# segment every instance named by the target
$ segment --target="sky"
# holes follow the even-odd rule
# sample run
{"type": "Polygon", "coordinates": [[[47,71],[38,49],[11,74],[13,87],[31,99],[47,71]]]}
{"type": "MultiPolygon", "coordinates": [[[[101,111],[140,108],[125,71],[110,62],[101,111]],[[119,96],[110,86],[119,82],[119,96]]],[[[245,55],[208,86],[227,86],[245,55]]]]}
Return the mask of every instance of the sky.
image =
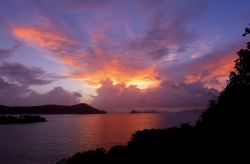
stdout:
{"type": "Polygon", "coordinates": [[[137,107],[155,109],[199,108],[207,105],[208,100],[214,98],[225,86],[229,74],[233,69],[237,51],[245,45],[246,39],[241,36],[245,27],[250,23],[250,1],[245,0],[140,0],[21,0],[0,0],[0,105],[18,106],[53,104],[70,105],[85,102],[97,108],[115,112],[128,111],[137,107]]]}

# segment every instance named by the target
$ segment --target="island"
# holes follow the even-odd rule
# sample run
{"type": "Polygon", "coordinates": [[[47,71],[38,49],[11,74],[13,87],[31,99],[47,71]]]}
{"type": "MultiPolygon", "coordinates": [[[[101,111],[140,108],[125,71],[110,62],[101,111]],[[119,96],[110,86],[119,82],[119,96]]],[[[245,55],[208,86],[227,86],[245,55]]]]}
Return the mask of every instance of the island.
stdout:
{"type": "Polygon", "coordinates": [[[32,106],[12,106],[14,107],[0,105],[0,114],[105,114],[108,112],[101,110],[99,110],[91,106],[84,103],[80,103],[80,104],[70,106],[60,105],[50,105],[32,106]]]}
{"type": "Polygon", "coordinates": [[[48,121],[46,119],[40,116],[36,116],[24,115],[20,115],[19,117],[15,116],[0,116],[0,124],[16,124],[31,123],[44,122],[48,121]]]}

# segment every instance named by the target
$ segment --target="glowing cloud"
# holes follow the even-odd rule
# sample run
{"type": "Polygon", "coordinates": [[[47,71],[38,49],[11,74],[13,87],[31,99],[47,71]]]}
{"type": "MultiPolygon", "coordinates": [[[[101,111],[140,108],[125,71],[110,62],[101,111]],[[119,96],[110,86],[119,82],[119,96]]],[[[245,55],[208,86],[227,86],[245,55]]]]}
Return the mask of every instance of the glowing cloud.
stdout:
{"type": "MultiPolygon", "coordinates": [[[[158,75],[154,66],[149,66],[141,68],[129,67],[123,64],[117,59],[109,59],[102,48],[97,48],[94,50],[94,54],[89,54],[83,50],[81,50],[76,46],[77,42],[73,39],[71,39],[59,33],[48,31],[42,29],[29,27],[23,27],[13,26],[13,33],[19,38],[29,43],[35,44],[47,49],[52,52],[57,61],[66,65],[70,67],[71,71],[66,72],[67,76],[77,80],[81,80],[85,82],[85,86],[89,87],[96,88],[100,87],[102,82],[107,79],[111,80],[115,84],[126,84],[127,87],[133,85],[134,85],[141,89],[144,89],[152,87],[157,87],[161,81],[157,78],[158,75]],[[87,58],[91,58],[91,55],[96,57],[96,60],[92,59],[92,60],[87,58]],[[93,67],[95,69],[90,69],[89,67],[93,67]],[[91,64],[91,63],[95,62],[95,65],[91,64]]],[[[98,37],[94,34],[94,39],[100,40],[100,36],[105,36],[99,34],[98,37]]],[[[105,37],[101,37],[101,39],[105,39],[105,37]]]]}
{"type": "Polygon", "coordinates": [[[214,60],[213,62],[215,63],[208,63],[205,65],[201,65],[196,69],[200,70],[195,72],[196,73],[190,74],[185,76],[186,80],[186,83],[194,83],[199,81],[203,83],[204,85],[204,87],[210,88],[214,88],[220,91],[225,87],[226,82],[228,78],[228,76],[233,69],[234,65],[234,62],[236,58],[236,55],[232,54],[231,54],[224,57],[219,58],[216,62],[214,60]]]}
{"type": "Polygon", "coordinates": [[[156,87],[159,85],[160,81],[157,77],[158,76],[154,66],[146,67],[148,68],[139,69],[137,70],[133,68],[129,68],[124,66],[119,63],[119,61],[114,59],[108,63],[103,63],[103,66],[99,69],[95,71],[87,73],[88,74],[81,74],[75,75],[75,78],[87,82],[89,86],[96,87],[100,87],[102,82],[103,81],[107,79],[111,80],[114,84],[124,84],[128,87],[129,86],[134,85],[141,89],[145,89],[151,87],[156,87]]]}
{"type": "Polygon", "coordinates": [[[73,45],[77,43],[73,41],[58,33],[53,32],[44,30],[38,28],[30,27],[18,27],[14,26],[13,29],[14,34],[18,37],[24,40],[29,42],[38,44],[40,46],[48,48],[50,50],[57,50],[62,48],[62,45],[73,45]]]}
{"type": "Polygon", "coordinates": [[[14,26],[13,25],[12,30],[15,36],[21,39],[29,44],[34,44],[47,49],[47,50],[51,51],[54,58],[58,62],[68,65],[76,67],[77,65],[77,61],[76,57],[77,58],[84,54],[79,53],[75,53],[75,50],[77,46],[77,41],[57,32],[51,31],[47,29],[38,28],[34,27],[18,26],[14,26]]]}

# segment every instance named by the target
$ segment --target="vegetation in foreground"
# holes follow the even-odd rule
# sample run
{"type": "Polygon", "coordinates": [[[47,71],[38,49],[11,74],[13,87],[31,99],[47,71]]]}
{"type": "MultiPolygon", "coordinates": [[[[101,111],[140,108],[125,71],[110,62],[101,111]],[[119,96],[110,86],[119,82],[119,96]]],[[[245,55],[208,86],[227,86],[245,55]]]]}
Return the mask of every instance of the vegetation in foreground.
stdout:
{"type": "Polygon", "coordinates": [[[13,116],[0,116],[0,124],[15,124],[30,123],[41,122],[45,122],[48,121],[44,118],[40,116],[36,116],[24,115],[20,115],[19,117],[13,116]]]}
{"type": "MultiPolygon", "coordinates": [[[[203,163],[208,162],[213,163],[230,161],[232,162],[241,163],[249,157],[247,153],[249,137],[248,133],[249,127],[249,116],[247,111],[250,109],[250,41],[245,49],[241,49],[238,53],[238,58],[235,62],[235,70],[230,74],[228,82],[225,88],[216,99],[209,102],[208,109],[202,114],[200,119],[195,126],[184,124],[178,128],[175,127],[166,129],[155,129],[139,131],[133,134],[132,139],[124,146],[119,145],[112,147],[108,152],[101,148],[85,152],[77,153],[70,158],[59,161],[58,164],[74,164],[87,163],[104,162],[115,163],[152,162],[152,161],[161,163],[165,162],[174,163],[184,162],[187,163],[192,162],[203,163]]],[[[250,33],[250,28],[246,28],[243,37],[250,33]]]]}

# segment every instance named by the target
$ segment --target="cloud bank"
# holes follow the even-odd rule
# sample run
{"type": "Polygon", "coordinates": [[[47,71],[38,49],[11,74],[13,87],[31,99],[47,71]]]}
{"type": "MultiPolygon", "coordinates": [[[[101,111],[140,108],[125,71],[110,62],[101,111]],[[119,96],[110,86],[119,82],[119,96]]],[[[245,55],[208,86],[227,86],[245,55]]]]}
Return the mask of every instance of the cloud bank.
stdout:
{"type": "Polygon", "coordinates": [[[200,83],[196,83],[188,84],[180,82],[166,81],[162,82],[159,87],[150,89],[146,91],[139,89],[135,86],[126,87],[125,84],[113,85],[111,81],[104,81],[101,88],[97,89],[97,96],[95,96],[92,105],[109,111],[118,112],[122,108],[127,108],[126,111],[130,110],[134,107],[153,107],[151,108],[157,107],[174,108],[197,107],[204,107],[207,103],[211,96],[215,96],[219,93],[214,89],[208,89],[203,87],[200,83]]]}
{"type": "Polygon", "coordinates": [[[50,104],[67,105],[71,105],[76,104],[80,102],[81,94],[77,92],[70,92],[65,90],[61,87],[56,87],[50,91],[44,94],[40,94],[28,88],[27,85],[22,84],[22,85],[14,83],[6,82],[4,79],[0,78],[0,103],[1,105],[14,106],[24,106],[43,105],[50,104]]]}
{"type": "MultiPolygon", "coordinates": [[[[75,104],[80,103],[81,99],[81,94],[77,92],[72,92],[64,90],[62,87],[56,87],[50,91],[44,94],[38,93],[30,88],[30,86],[38,85],[39,86],[49,84],[61,78],[66,78],[64,77],[58,76],[54,74],[50,74],[45,71],[39,67],[28,67],[20,63],[0,62],[0,104],[10,106],[24,106],[43,105],[50,104],[67,105],[71,105],[75,104]]],[[[9,57],[14,49],[4,51],[5,57],[9,57]]]]}

